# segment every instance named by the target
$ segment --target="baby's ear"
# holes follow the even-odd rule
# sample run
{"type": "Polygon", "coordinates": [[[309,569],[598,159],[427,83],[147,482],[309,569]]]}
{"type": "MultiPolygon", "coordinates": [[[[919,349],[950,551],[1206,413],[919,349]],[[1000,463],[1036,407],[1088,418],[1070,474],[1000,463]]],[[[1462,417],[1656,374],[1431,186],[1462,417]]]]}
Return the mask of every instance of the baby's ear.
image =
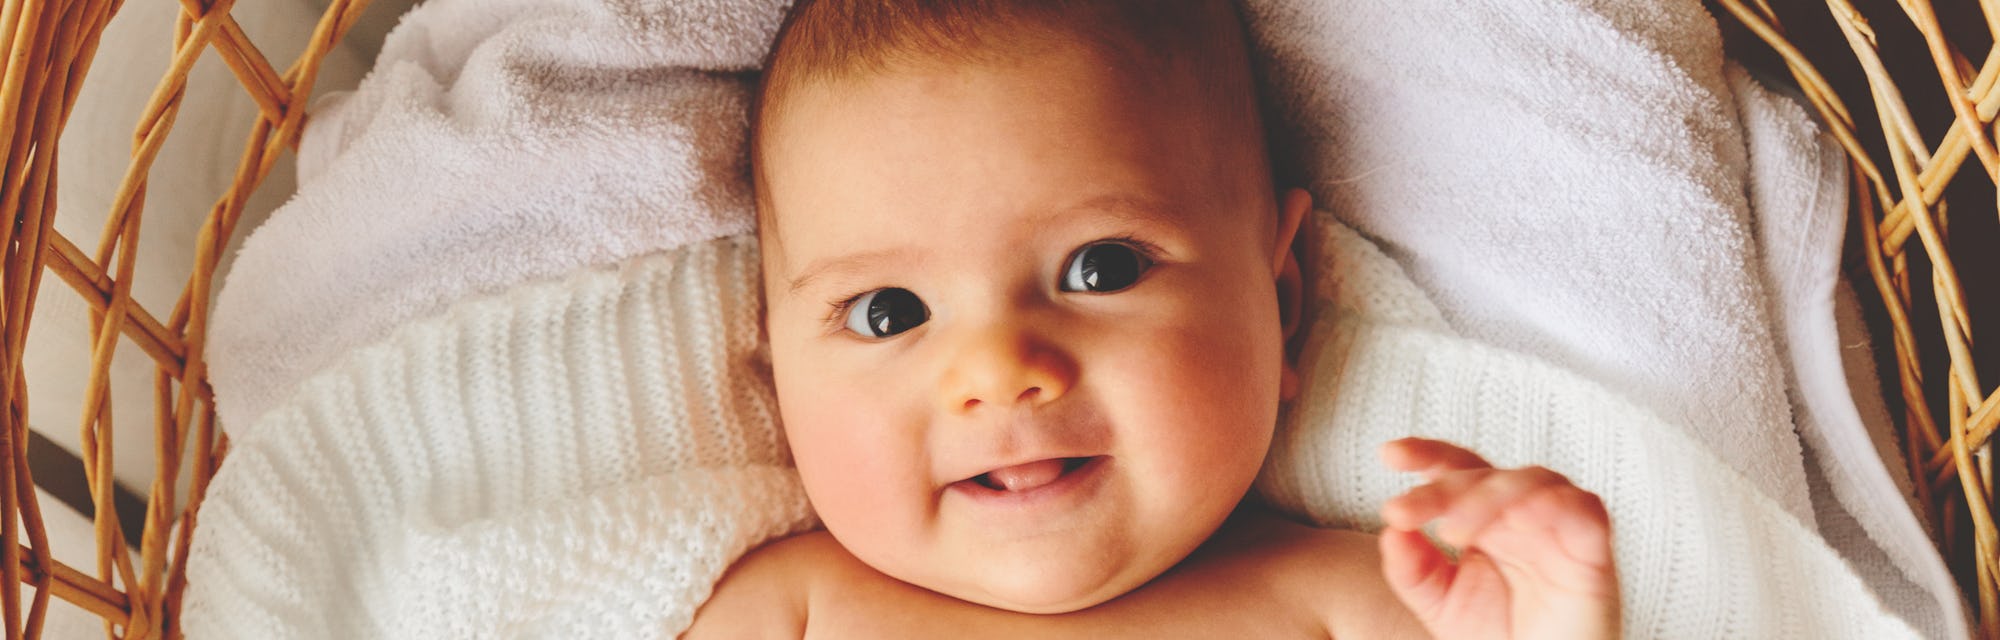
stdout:
{"type": "Polygon", "coordinates": [[[1303,189],[1293,188],[1286,191],[1280,199],[1274,249],[1273,272],[1277,289],[1283,340],[1285,345],[1281,376],[1281,400],[1288,401],[1296,397],[1299,389],[1299,378],[1296,368],[1296,351],[1293,347],[1300,329],[1304,294],[1299,255],[1294,249],[1298,234],[1312,206],[1311,195],[1303,189]]]}
{"type": "Polygon", "coordinates": [[[1281,194],[1277,219],[1276,240],[1274,247],[1273,274],[1281,277],[1286,270],[1288,262],[1292,263],[1293,270],[1296,270],[1296,257],[1293,251],[1294,242],[1312,205],[1312,196],[1302,188],[1291,188],[1281,194]]]}

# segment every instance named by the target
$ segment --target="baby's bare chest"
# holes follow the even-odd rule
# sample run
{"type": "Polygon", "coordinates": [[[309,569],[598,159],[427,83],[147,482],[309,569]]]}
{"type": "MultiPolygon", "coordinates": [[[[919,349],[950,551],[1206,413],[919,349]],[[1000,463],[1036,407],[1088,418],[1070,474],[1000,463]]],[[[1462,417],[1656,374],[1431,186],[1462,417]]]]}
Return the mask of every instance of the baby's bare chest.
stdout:
{"type": "Polygon", "coordinates": [[[967,603],[875,574],[849,581],[840,588],[816,595],[808,615],[805,637],[814,640],[836,640],[852,638],[943,638],[951,640],[1046,638],[1329,638],[1320,611],[1264,585],[1217,575],[1183,574],[1165,576],[1151,584],[1106,603],[1077,612],[1052,615],[1024,614],[967,603]]]}

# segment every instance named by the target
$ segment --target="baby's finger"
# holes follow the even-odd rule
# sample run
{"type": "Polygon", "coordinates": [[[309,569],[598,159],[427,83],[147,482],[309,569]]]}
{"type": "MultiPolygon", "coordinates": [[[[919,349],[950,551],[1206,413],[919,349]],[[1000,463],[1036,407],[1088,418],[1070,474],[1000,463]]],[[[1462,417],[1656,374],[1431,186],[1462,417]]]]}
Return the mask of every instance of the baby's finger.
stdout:
{"type": "Polygon", "coordinates": [[[1574,486],[1563,486],[1537,494],[1507,516],[1512,527],[1536,531],[1539,538],[1556,543],[1554,547],[1569,561],[1592,567],[1606,567],[1612,564],[1610,519],[1600,497],[1574,486]]]}
{"type": "Polygon", "coordinates": [[[1569,594],[1601,601],[1616,601],[1618,593],[1608,517],[1596,496],[1573,486],[1563,485],[1539,490],[1523,498],[1503,515],[1504,524],[1491,525],[1477,537],[1477,549],[1497,559],[1523,576],[1529,576],[1551,592],[1569,594]]]}
{"type": "Polygon", "coordinates": [[[1384,577],[1403,604],[1423,619],[1435,615],[1449,593],[1457,567],[1447,556],[1431,544],[1420,531],[1383,531],[1379,539],[1384,577]]]}
{"type": "Polygon", "coordinates": [[[1410,437],[1385,443],[1380,450],[1380,456],[1386,465],[1395,470],[1402,471],[1423,472],[1427,479],[1442,471],[1490,468],[1490,464],[1478,455],[1466,449],[1444,441],[1410,437]]]}
{"type": "Polygon", "coordinates": [[[1567,478],[1542,466],[1500,471],[1487,475],[1479,482],[1466,488],[1453,499],[1438,523],[1437,535],[1446,543],[1462,547],[1476,544],[1480,534],[1510,510],[1520,508],[1524,500],[1541,493],[1569,486],[1567,478]]]}
{"type": "Polygon", "coordinates": [[[1467,492],[1497,471],[1489,468],[1435,472],[1431,480],[1385,502],[1381,510],[1384,521],[1389,527],[1399,529],[1417,529],[1434,519],[1444,515],[1467,492]]]}

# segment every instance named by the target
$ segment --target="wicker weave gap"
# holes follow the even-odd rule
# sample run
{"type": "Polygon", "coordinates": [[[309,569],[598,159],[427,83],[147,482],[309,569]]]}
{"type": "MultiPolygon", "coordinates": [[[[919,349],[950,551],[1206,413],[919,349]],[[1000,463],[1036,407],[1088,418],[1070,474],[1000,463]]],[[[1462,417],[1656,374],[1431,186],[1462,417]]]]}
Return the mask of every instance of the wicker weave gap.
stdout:
{"type": "MultiPolygon", "coordinates": [[[[92,305],[93,310],[101,312],[108,309],[112,295],[113,281],[73,244],[59,234],[52,234],[49,245],[52,254],[56,259],[48,266],[92,305]]],[[[181,374],[184,367],[185,347],[174,334],[142,308],[133,308],[128,314],[127,335],[162,367],[174,372],[175,377],[185,379],[181,374]]]]}

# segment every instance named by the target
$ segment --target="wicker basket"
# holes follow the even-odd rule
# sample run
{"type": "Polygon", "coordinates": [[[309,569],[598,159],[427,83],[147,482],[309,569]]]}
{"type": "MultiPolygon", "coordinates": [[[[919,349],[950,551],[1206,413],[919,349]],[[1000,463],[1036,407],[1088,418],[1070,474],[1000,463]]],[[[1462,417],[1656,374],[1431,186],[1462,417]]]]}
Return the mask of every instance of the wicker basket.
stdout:
{"type": "Polygon", "coordinates": [[[321,59],[365,7],[366,1],[333,0],[299,59],[280,73],[229,14],[234,0],[182,0],[171,64],[152,94],[136,130],[130,165],[93,253],[54,231],[55,160],[61,133],[118,0],[6,0],[0,7],[0,49],[8,54],[0,80],[0,156],[6,159],[0,206],[14,218],[0,233],[5,252],[4,303],[0,310],[5,359],[0,375],[0,421],[0,568],[7,584],[30,583],[32,599],[11,588],[1,597],[7,638],[38,637],[53,594],[104,618],[112,635],[130,638],[176,637],[175,614],[184,582],[182,566],[205,486],[227,446],[215,428],[202,352],[214,272],[247,197],[297,138],[321,59]],[[199,231],[193,275],[173,310],[147,310],[130,299],[147,173],[180,109],[188,72],[202,54],[218,53],[261,109],[229,191],[220,195],[199,231]],[[82,456],[95,510],[97,565],[92,572],[53,562],[26,459],[28,400],[22,362],[37,292],[50,272],[91,305],[92,375],[84,410],[82,456]],[[106,411],[107,371],[120,335],[158,363],[158,383],[154,389],[120,389],[128,393],[154,392],[158,402],[157,478],[150,488],[144,523],[120,523],[113,504],[112,420],[106,411]],[[137,566],[123,543],[126,528],[143,528],[137,566]],[[183,471],[192,476],[192,499],[177,505],[175,487],[183,471]]]}
{"type": "Polygon", "coordinates": [[[1972,335],[1977,326],[1995,334],[1993,305],[2000,302],[2000,256],[1990,251],[2000,240],[1992,213],[2000,159],[1992,127],[2000,96],[2000,50],[1991,46],[2000,29],[2000,8],[1979,9],[1966,2],[1950,3],[1943,14],[1928,0],[1900,0],[1899,7],[1870,4],[1866,14],[1847,0],[1827,0],[1827,11],[1786,6],[1776,10],[1765,0],[1716,0],[1719,6],[1770,47],[1848,153],[1853,184],[1849,262],[1862,262],[1877,299],[1876,342],[1893,344],[1894,359],[1884,363],[1902,414],[1898,428],[1918,494],[1948,562],[1975,603],[1977,636],[2000,639],[2000,544],[1992,513],[1993,471],[1987,443],[2000,419],[2000,393],[1981,381],[1975,362],[1984,362],[1989,375],[1996,367],[1994,349],[1974,349],[1972,335]],[[1960,45],[1987,53],[1975,69],[1960,45]],[[1953,234],[1952,209],[1969,211],[1953,234]],[[1803,26],[1790,37],[1780,19],[1803,26]]]}
{"type": "MultiPolygon", "coordinates": [[[[0,379],[0,567],[7,583],[27,583],[32,589],[0,592],[7,638],[38,637],[53,595],[103,617],[110,636],[132,638],[175,637],[189,532],[196,524],[204,490],[228,446],[215,427],[202,350],[215,270],[248,196],[298,136],[320,61],[363,9],[367,0],[333,0],[301,57],[281,74],[230,17],[233,0],[181,0],[173,60],[138,123],[130,164],[96,247],[89,253],[53,230],[56,146],[106,24],[121,0],[5,0],[0,6],[0,49],[8,53],[0,75],[0,200],[14,221],[0,231],[5,256],[0,313],[5,359],[0,379]],[[231,189],[220,195],[199,231],[193,275],[175,308],[159,314],[130,299],[147,173],[179,109],[188,70],[210,51],[220,55],[260,108],[231,189]],[[83,413],[85,477],[94,505],[98,567],[72,568],[52,561],[26,457],[28,400],[22,362],[36,295],[48,272],[91,305],[92,377],[83,413]],[[106,410],[107,372],[114,349],[136,347],[158,363],[158,383],[151,389],[120,388],[123,393],[153,393],[157,403],[157,476],[150,489],[143,523],[120,522],[112,503],[112,420],[106,410]],[[121,542],[133,527],[142,529],[137,563],[121,542]],[[175,488],[184,473],[192,479],[190,499],[177,505],[175,488]]],[[[1845,92],[1836,91],[1778,25],[1805,10],[1774,11],[1764,0],[1714,0],[1775,50],[1852,157],[1856,227],[1850,263],[1863,265],[1882,301],[1877,340],[1894,344],[1894,374],[1904,407],[1903,441],[1943,549],[1976,598],[1981,636],[2000,639],[2000,550],[1991,512],[1992,472],[1986,442],[2000,420],[2000,394],[1980,385],[1969,310],[1996,303],[1996,267],[1955,268],[1949,246],[1996,246],[1995,225],[1966,222],[1954,237],[1945,198],[1961,168],[1984,168],[1983,195],[1991,197],[2000,161],[1989,125],[2000,106],[2000,50],[1975,69],[1946,36],[1928,0],[1901,0],[1932,61],[1925,89],[1950,97],[1933,113],[1910,110],[1894,78],[1915,87],[1912,73],[1888,71],[1869,25],[1847,0],[1829,0],[1831,16],[1815,12],[1826,31],[1848,44],[1860,63],[1845,92]],[[1935,145],[1924,141],[1920,126],[1950,126],[1935,145]],[[1864,141],[1856,125],[1879,120],[1881,136],[1864,141]],[[1841,98],[1867,97],[1872,110],[1851,110],[1841,98]]],[[[1843,48],[1821,48],[1812,59],[1855,66],[1843,48]]],[[[2000,34],[2000,12],[1982,22],[2000,34]]],[[[1980,12],[1962,4],[1966,26],[1980,12]]]]}

